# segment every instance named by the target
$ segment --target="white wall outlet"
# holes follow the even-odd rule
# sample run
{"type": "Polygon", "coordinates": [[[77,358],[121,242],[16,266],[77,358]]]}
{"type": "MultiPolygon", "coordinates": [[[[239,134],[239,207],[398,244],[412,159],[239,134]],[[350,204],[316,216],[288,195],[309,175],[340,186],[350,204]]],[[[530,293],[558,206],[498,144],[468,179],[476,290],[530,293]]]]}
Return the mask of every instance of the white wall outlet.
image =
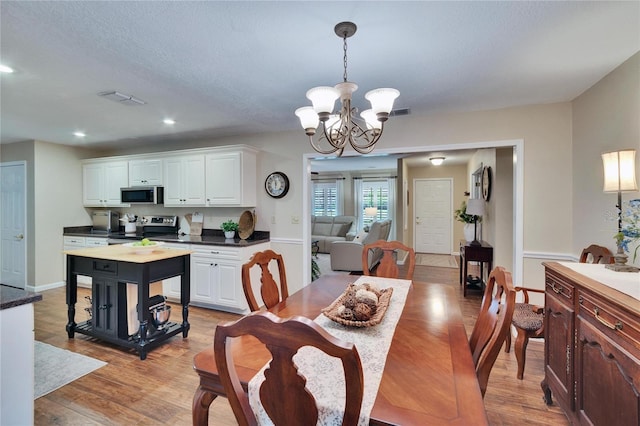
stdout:
{"type": "Polygon", "coordinates": [[[275,216],[271,216],[271,224],[276,224],[276,218],[275,216]]]}
{"type": "Polygon", "coordinates": [[[291,223],[294,224],[299,224],[300,222],[300,220],[298,216],[292,216],[291,219],[291,223]]]}

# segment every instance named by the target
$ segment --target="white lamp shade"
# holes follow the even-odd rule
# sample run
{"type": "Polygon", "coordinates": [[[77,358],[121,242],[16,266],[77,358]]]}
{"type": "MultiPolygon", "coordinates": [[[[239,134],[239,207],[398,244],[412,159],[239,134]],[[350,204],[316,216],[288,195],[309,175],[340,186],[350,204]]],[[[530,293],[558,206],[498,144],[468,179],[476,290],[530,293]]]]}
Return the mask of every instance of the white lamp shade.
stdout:
{"type": "Polygon", "coordinates": [[[312,101],[313,108],[318,114],[323,113],[332,113],[334,108],[335,102],[340,97],[340,92],[335,88],[327,86],[320,86],[308,90],[306,94],[307,98],[312,101]]]}
{"type": "Polygon", "coordinates": [[[317,129],[319,122],[319,118],[313,107],[307,106],[299,108],[295,111],[295,115],[299,117],[302,126],[305,130],[310,128],[317,129]]]}
{"type": "Polygon", "coordinates": [[[361,112],[360,114],[361,116],[365,121],[368,129],[375,129],[380,130],[382,126],[382,122],[379,121],[375,113],[374,113],[372,109],[368,109],[366,110],[361,112]]]}
{"type": "Polygon", "coordinates": [[[466,213],[470,215],[481,216],[484,214],[484,200],[477,198],[479,199],[468,199],[467,204],[466,213]]]}
{"type": "Polygon", "coordinates": [[[636,151],[632,149],[610,152],[602,154],[604,173],[604,183],[603,192],[632,191],[638,191],[635,166],[635,157],[636,151]]]}
{"type": "Polygon", "coordinates": [[[383,113],[390,113],[393,107],[394,100],[400,95],[399,91],[395,89],[389,88],[382,88],[376,89],[370,91],[365,94],[365,98],[371,102],[371,106],[374,114],[383,113]]]}
{"type": "Polygon", "coordinates": [[[372,217],[376,216],[377,214],[377,207],[366,207],[365,210],[365,216],[372,217]]]}

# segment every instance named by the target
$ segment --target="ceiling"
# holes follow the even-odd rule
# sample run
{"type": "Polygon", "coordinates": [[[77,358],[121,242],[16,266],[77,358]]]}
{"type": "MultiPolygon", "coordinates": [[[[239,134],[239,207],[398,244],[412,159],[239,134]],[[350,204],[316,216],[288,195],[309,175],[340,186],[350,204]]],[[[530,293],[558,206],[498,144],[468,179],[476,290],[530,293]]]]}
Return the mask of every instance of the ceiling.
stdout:
{"type": "Polygon", "coordinates": [[[306,90],[317,85],[333,85],[343,80],[342,40],[333,33],[334,24],[347,19],[358,24],[358,32],[348,40],[348,78],[360,86],[353,103],[362,110],[366,90],[391,86],[401,91],[394,108],[409,108],[412,115],[568,101],[575,98],[640,49],[640,2],[560,2],[403,2],[399,1],[361,2],[224,1],[138,2],[82,1],[57,2],[1,1],[0,6],[0,63],[13,67],[16,72],[0,76],[0,143],[35,139],[57,143],[102,148],[253,133],[298,130],[302,139],[306,138],[293,112],[297,107],[307,105],[306,90]],[[145,101],[146,105],[126,106],[96,96],[103,91],[117,91],[145,101]],[[177,121],[172,127],[161,123],[166,116],[177,121]],[[87,133],[84,139],[72,135],[77,129],[87,133]]]}

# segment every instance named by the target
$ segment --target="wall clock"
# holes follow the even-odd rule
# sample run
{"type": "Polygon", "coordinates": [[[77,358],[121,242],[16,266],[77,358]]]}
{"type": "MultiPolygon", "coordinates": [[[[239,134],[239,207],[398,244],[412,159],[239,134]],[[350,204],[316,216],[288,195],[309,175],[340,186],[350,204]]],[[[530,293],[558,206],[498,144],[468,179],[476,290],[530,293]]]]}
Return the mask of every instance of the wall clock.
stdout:
{"type": "Polygon", "coordinates": [[[266,177],[265,184],[265,189],[268,195],[274,198],[280,198],[284,197],[287,193],[289,189],[289,180],[285,173],[279,172],[273,172],[266,177]]]}
{"type": "Polygon", "coordinates": [[[482,178],[482,196],[485,201],[489,201],[491,195],[492,185],[491,167],[486,165],[483,169],[482,178]]]}

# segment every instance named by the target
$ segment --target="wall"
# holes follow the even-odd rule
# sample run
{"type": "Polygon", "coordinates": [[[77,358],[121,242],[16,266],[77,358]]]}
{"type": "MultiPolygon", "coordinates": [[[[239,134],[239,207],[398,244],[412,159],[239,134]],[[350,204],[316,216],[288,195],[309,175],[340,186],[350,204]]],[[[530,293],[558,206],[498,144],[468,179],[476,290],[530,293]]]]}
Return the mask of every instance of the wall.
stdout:
{"type": "Polygon", "coordinates": [[[3,162],[23,160],[27,161],[27,290],[43,290],[50,286],[59,284],[63,278],[63,251],[62,229],[67,226],[91,225],[89,213],[82,205],[82,177],[80,160],[96,155],[95,151],[82,149],[40,141],[26,141],[18,143],[0,145],[0,149],[3,162]]]}
{"type": "MultiPolygon", "coordinates": [[[[638,150],[636,158],[636,179],[640,176],[640,99],[640,53],[637,53],[591,88],[573,101],[573,143],[572,158],[573,172],[572,176],[573,194],[572,198],[576,214],[573,221],[573,252],[578,253],[585,247],[593,243],[605,246],[615,253],[616,245],[613,237],[617,230],[617,194],[603,192],[603,169],[601,155],[604,152],[630,148],[638,150]]],[[[623,201],[640,197],[640,192],[623,193],[623,201]]],[[[640,259],[636,259],[635,265],[640,266],[640,259]]]]}

